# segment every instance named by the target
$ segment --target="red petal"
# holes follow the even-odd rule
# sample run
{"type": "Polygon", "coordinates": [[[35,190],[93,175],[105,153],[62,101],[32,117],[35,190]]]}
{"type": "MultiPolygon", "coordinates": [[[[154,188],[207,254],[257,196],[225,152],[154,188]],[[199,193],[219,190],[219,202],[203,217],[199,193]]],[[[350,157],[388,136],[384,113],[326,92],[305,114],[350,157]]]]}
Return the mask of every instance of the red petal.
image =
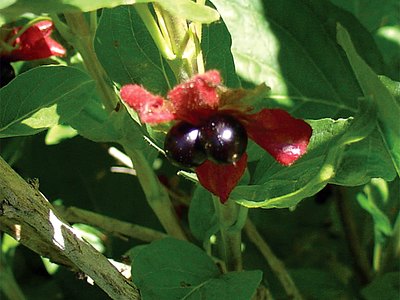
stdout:
{"type": "Polygon", "coordinates": [[[249,137],[267,151],[280,163],[284,165],[290,165],[293,163],[305,153],[312,133],[312,129],[307,123],[302,120],[293,118],[292,116],[285,111],[278,109],[263,109],[263,110],[255,114],[246,115],[244,124],[246,127],[249,137]]]}
{"type": "Polygon", "coordinates": [[[216,88],[221,82],[221,78],[219,72],[214,69],[203,74],[200,74],[183,83],[178,85],[168,93],[168,97],[172,102],[174,106],[177,119],[184,120],[194,124],[199,123],[199,119],[203,116],[207,116],[218,108],[219,104],[219,97],[216,88]]]}
{"type": "Polygon", "coordinates": [[[221,203],[225,203],[228,199],[231,192],[235,187],[239,181],[245,171],[247,164],[247,154],[245,153],[239,161],[234,165],[224,165],[216,164],[208,160],[200,166],[196,168],[196,173],[201,184],[208,190],[215,195],[219,196],[221,203]]]}
{"type": "MultiPolygon", "coordinates": [[[[29,60],[33,60],[38,59],[47,58],[51,56],[63,56],[66,52],[62,45],[61,45],[51,38],[50,35],[53,29],[53,23],[50,21],[43,21],[35,24],[29,28],[16,40],[15,45],[19,46],[5,57],[8,61],[29,60]]],[[[14,34],[20,30],[20,28],[14,29],[14,34]]]]}
{"type": "Polygon", "coordinates": [[[172,106],[169,102],[165,101],[162,97],[154,95],[149,92],[139,85],[134,85],[130,84],[122,87],[120,91],[121,98],[131,107],[137,111],[141,119],[145,123],[156,123],[167,122],[175,119],[172,106]]]}

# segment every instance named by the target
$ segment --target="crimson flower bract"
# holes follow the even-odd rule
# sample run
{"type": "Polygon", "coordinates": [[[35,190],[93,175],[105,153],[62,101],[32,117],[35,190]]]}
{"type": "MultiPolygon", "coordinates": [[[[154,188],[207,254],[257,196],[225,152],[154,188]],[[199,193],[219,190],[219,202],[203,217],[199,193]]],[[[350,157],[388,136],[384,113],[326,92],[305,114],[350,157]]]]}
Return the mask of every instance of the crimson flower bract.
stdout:
{"type": "MultiPolygon", "coordinates": [[[[64,47],[50,37],[53,30],[53,22],[45,20],[34,24],[21,34],[11,45],[14,49],[8,53],[3,49],[0,54],[0,58],[5,61],[11,62],[16,61],[24,60],[24,61],[47,58],[51,56],[61,56],[65,55],[66,51],[64,47]]],[[[11,33],[4,42],[6,43],[21,30],[21,27],[17,27],[12,29],[11,33]]]]}
{"type": "MultiPolygon", "coordinates": [[[[257,112],[251,112],[252,108],[243,104],[241,100],[241,95],[245,95],[242,90],[237,90],[237,93],[222,86],[222,81],[219,72],[215,70],[210,70],[203,74],[199,74],[187,81],[178,85],[167,94],[167,99],[150,93],[140,86],[131,84],[122,87],[120,93],[121,97],[127,104],[138,112],[142,122],[153,124],[174,121],[184,121],[194,125],[199,126],[208,119],[217,114],[231,115],[245,127],[248,137],[258,144],[283,165],[288,166],[292,164],[305,153],[313,130],[305,121],[294,118],[285,111],[280,109],[263,109],[257,112]]],[[[207,160],[195,169],[200,183],[211,192],[219,197],[222,203],[226,202],[231,192],[242,176],[247,166],[247,155],[245,152],[237,162],[230,164],[220,164],[207,160]]]]}

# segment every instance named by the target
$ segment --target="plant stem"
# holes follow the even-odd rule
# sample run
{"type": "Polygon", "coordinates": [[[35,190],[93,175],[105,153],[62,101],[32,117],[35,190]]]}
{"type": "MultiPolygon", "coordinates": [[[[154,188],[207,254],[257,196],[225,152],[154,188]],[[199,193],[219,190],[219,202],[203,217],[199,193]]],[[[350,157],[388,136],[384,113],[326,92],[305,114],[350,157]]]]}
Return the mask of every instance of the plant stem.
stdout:
{"type": "Polygon", "coordinates": [[[248,237],[255,245],[264,257],[269,265],[271,269],[282,285],[286,292],[288,299],[299,300],[303,298],[300,293],[285,267],[283,262],[277,258],[269,246],[258,231],[249,218],[244,228],[244,229],[248,237]]]}
{"type": "Polygon", "coordinates": [[[350,254],[352,256],[354,263],[354,269],[355,273],[363,285],[368,283],[371,279],[371,268],[365,252],[362,248],[354,221],[354,217],[352,214],[350,206],[348,205],[349,199],[345,195],[345,189],[338,187],[336,190],[336,206],[343,228],[350,254]]]}
{"type": "Polygon", "coordinates": [[[127,154],[131,157],[134,168],[136,170],[138,179],[144,192],[148,203],[156,215],[168,234],[178,239],[187,240],[186,235],[181,226],[177,217],[173,206],[171,202],[167,191],[162,185],[148,162],[141,151],[131,148],[127,142],[123,144],[127,154]]]}
{"type": "MultiPolygon", "coordinates": [[[[1,252],[1,248],[0,251],[0,289],[9,300],[24,300],[26,299],[20,287],[16,281],[11,268],[9,264],[7,263],[5,255],[1,252]]],[[[0,245],[1,247],[1,242],[0,245]]]]}
{"type": "Polygon", "coordinates": [[[221,255],[226,265],[227,271],[241,271],[243,268],[241,250],[241,230],[245,222],[237,222],[241,219],[246,219],[247,215],[247,209],[243,207],[244,210],[240,211],[241,207],[236,202],[229,200],[224,204],[221,204],[218,198],[213,197],[216,211],[219,220],[221,241],[220,246],[221,255]]]}
{"type": "Polygon", "coordinates": [[[110,233],[120,236],[128,237],[148,242],[168,237],[165,233],[157,231],[153,229],[130,223],[122,221],[90,211],[86,210],[76,207],[68,207],[56,206],[56,208],[69,223],[82,223],[97,227],[110,233]]]}
{"type": "MultiPolygon", "coordinates": [[[[97,89],[102,97],[103,103],[107,111],[112,112],[118,102],[118,98],[115,93],[111,85],[111,83],[105,71],[99,61],[95,52],[93,43],[94,39],[93,32],[93,25],[91,31],[82,13],[65,13],[64,15],[70,30],[72,33],[74,38],[68,40],[80,53],[83,59],[84,64],[87,70],[96,83],[97,89]]],[[[66,39],[72,35],[64,34],[62,30],[60,31],[66,39]]]]}

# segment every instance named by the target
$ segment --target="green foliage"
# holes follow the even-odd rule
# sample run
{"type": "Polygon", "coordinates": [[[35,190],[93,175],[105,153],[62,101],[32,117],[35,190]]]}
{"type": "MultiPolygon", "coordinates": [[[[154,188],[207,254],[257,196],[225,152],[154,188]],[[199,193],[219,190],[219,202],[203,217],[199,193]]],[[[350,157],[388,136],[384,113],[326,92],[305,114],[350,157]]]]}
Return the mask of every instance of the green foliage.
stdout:
{"type": "MultiPolygon", "coordinates": [[[[275,299],[292,297],[282,286],[282,274],[277,271],[265,253],[253,245],[254,237],[242,234],[241,249],[245,271],[224,272],[224,240],[241,232],[238,218],[226,228],[212,195],[199,184],[194,170],[177,170],[162,156],[153,164],[170,124],[155,126],[142,124],[134,110],[120,103],[108,110],[104,106],[104,87],[118,98],[120,87],[126,84],[138,84],[155,94],[165,96],[181,79],[171,57],[166,57],[134,4],[148,5],[162,36],[175,35],[164,21],[168,15],[189,20],[190,35],[180,36],[181,48],[187,43],[196,49],[184,53],[187,57],[201,50],[205,69],[216,69],[221,72],[224,84],[231,88],[253,88],[246,100],[257,110],[263,108],[282,108],[312,125],[313,133],[306,154],[289,167],[282,166],[251,140],[248,147],[248,169],[228,201],[251,208],[266,208],[249,210],[249,215],[265,241],[286,266],[295,284],[305,299],[352,299],[361,296],[365,299],[395,299],[399,297],[400,169],[400,87],[397,64],[399,45],[395,38],[400,25],[394,14],[399,5],[393,1],[291,0],[212,0],[209,6],[202,5],[202,1],[103,0],[99,1],[78,0],[43,1],[11,0],[0,3],[0,23],[18,20],[23,13],[58,15],[59,40],[66,45],[70,37],[62,13],[84,13],[90,36],[77,36],[73,38],[93,41],[94,49],[88,51],[103,69],[98,72],[101,78],[92,78],[93,72],[76,49],[68,48],[67,57],[51,61],[65,66],[37,66],[44,62],[16,63],[19,75],[0,91],[0,155],[25,177],[39,177],[41,191],[50,200],[59,199],[64,206],[77,206],[118,219],[163,231],[172,219],[162,219],[174,206],[187,236],[202,245],[202,249],[188,242],[168,238],[146,244],[82,224],[77,225],[86,239],[111,259],[118,260],[127,253],[131,253],[132,279],[144,299],[251,299],[261,282],[275,299]],[[106,152],[111,145],[129,154],[139,178],[118,173],[128,170],[106,152]],[[366,257],[366,274],[360,274],[358,258],[366,257]],[[173,203],[161,203],[167,191],[173,203]],[[364,277],[372,279],[364,284],[360,279],[364,277]],[[391,42],[387,48],[380,38],[391,42]],[[348,204],[343,210],[339,200],[348,204]],[[167,12],[163,20],[158,13],[167,12]],[[158,11],[150,2],[162,8],[158,11]]],[[[1,241],[0,266],[7,269],[7,280],[30,299],[104,299],[102,291],[74,278],[72,273],[32,254],[5,234],[1,241]]],[[[0,298],[7,292],[6,284],[0,282],[0,298]]],[[[161,40],[161,46],[170,46],[169,41],[161,40]]]]}
{"type": "Polygon", "coordinates": [[[75,68],[67,67],[58,67],[51,66],[47,67],[41,67],[30,70],[18,77],[0,91],[0,106],[4,112],[1,116],[0,123],[0,137],[4,137],[30,135],[37,133],[55,125],[69,122],[75,116],[81,111],[86,102],[91,96],[93,89],[95,88],[93,80],[84,73],[75,68]]]}
{"type": "Polygon", "coordinates": [[[398,281],[400,275],[399,272],[391,272],[393,273],[388,273],[377,279],[365,288],[362,291],[362,295],[368,300],[372,300],[378,298],[384,300],[396,299],[400,296],[399,289],[400,291],[399,279],[398,281]]]}
{"type": "Polygon", "coordinates": [[[130,6],[122,6],[116,8],[103,11],[100,21],[95,40],[95,45],[97,56],[108,74],[113,81],[119,85],[131,83],[141,84],[154,93],[163,94],[167,92],[175,83],[166,63],[161,56],[144,25],[141,21],[134,7],[130,6]]]}
{"type": "Polygon", "coordinates": [[[226,297],[229,299],[250,299],[254,293],[261,279],[261,271],[256,271],[236,272],[221,275],[217,267],[211,259],[200,249],[187,242],[171,239],[163,239],[138,250],[133,257],[132,276],[135,284],[140,288],[143,299],[221,299],[226,297]]]}
{"type": "Polygon", "coordinates": [[[351,42],[350,37],[344,28],[339,25],[338,28],[338,41],[345,51],[349,59],[351,65],[365,96],[372,96],[377,105],[379,116],[379,127],[384,141],[398,175],[400,175],[400,154],[397,150],[400,149],[400,123],[397,121],[400,114],[400,105],[396,102],[394,98],[381,82],[377,76],[356,52],[351,42]]]}
{"type": "Polygon", "coordinates": [[[46,13],[53,13],[76,12],[83,11],[85,12],[92,11],[103,8],[110,8],[122,5],[154,2],[158,2],[165,9],[174,15],[183,16],[191,20],[206,23],[210,23],[219,19],[219,15],[218,12],[210,8],[194,3],[189,0],[165,0],[161,1],[151,0],[102,0],[98,1],[84,0],[65,0],[49,2],[45,0],[37,0],[33,1],[25,0],[11,0],[1,4],[0,21],[0,25],[6,21],[9,22],[23,14],[28,12],[37,14],[46,13]]]}

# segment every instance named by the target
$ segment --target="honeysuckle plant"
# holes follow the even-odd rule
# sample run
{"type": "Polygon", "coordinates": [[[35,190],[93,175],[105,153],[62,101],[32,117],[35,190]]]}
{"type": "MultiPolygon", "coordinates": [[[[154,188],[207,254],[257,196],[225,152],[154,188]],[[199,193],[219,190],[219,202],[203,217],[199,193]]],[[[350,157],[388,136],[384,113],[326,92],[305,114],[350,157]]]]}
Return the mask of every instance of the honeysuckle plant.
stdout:
{"type": "Polygon", "coordinates": [[[258,112],[252,112],[252,107],[242,101],[244,97],[251,101],[248,96],[250,92],[243,90],[231,90],[223,87],[221,77],[218,71],[212,70],[202,74],[196,75],[189,80],[178,85],[168,93],[167,100],[146,91],[143,87],[136,85],[126,85],[121,88],[121,97],[128,105],[136,110],[143,122],[151,124],[173,121],[178,121],[179,128],[175,127],[169,133],[166,139],[165,148],[167,155],[174,162],[189,166],[196,166],[195,170],[200,183],[207,189],[219,197],[222,204],[227,201],[230,193],[237,184],[245,171],[247,164],[247,156],[245,152],[248,136],[268,152],[280,163],[287,166],[292,164],[305,153],[313,130],[306,122],[294,118],[282,109],[263,109],[258,112]],[[190,130],[182,129],[182,124],[190,130]],[[230,118],[219,124],[220,120],[230,118]]]}
{"type": "Polygon", "coordinates": [[[165,0],[161,1],[89,0],[30,1],[17,0],[0,3],[0,50],[2,86],[0,90],[0,223],[0,295],[15,299],[38,297],[81,299],[110,297],[114,299],[277,299],[333,299],[374,298],[376,294],[398,299],[399,252],[400,210],[400,154],[398,49],[384,39],[392,39],[399,25],[389,0],[376,6],[360,4],[355,15],[340,8],[341,1],[271,0],[165,0]],[[12,81],[3,82],[3,63],[16,69],[17,76],[12,81]],[[56,264],[20,249],[24,245],[56,264]],[[96,289],[74,277],[87,278],[101,288],[96,289]],[[39,178],[25,183],[14,170],[26,178],[39,178]],[[48,275],[38,278],[36,274],[43,274],[43,264],[48,275]],[[19,61],[37,60],[31,64],[19,61]]]}

